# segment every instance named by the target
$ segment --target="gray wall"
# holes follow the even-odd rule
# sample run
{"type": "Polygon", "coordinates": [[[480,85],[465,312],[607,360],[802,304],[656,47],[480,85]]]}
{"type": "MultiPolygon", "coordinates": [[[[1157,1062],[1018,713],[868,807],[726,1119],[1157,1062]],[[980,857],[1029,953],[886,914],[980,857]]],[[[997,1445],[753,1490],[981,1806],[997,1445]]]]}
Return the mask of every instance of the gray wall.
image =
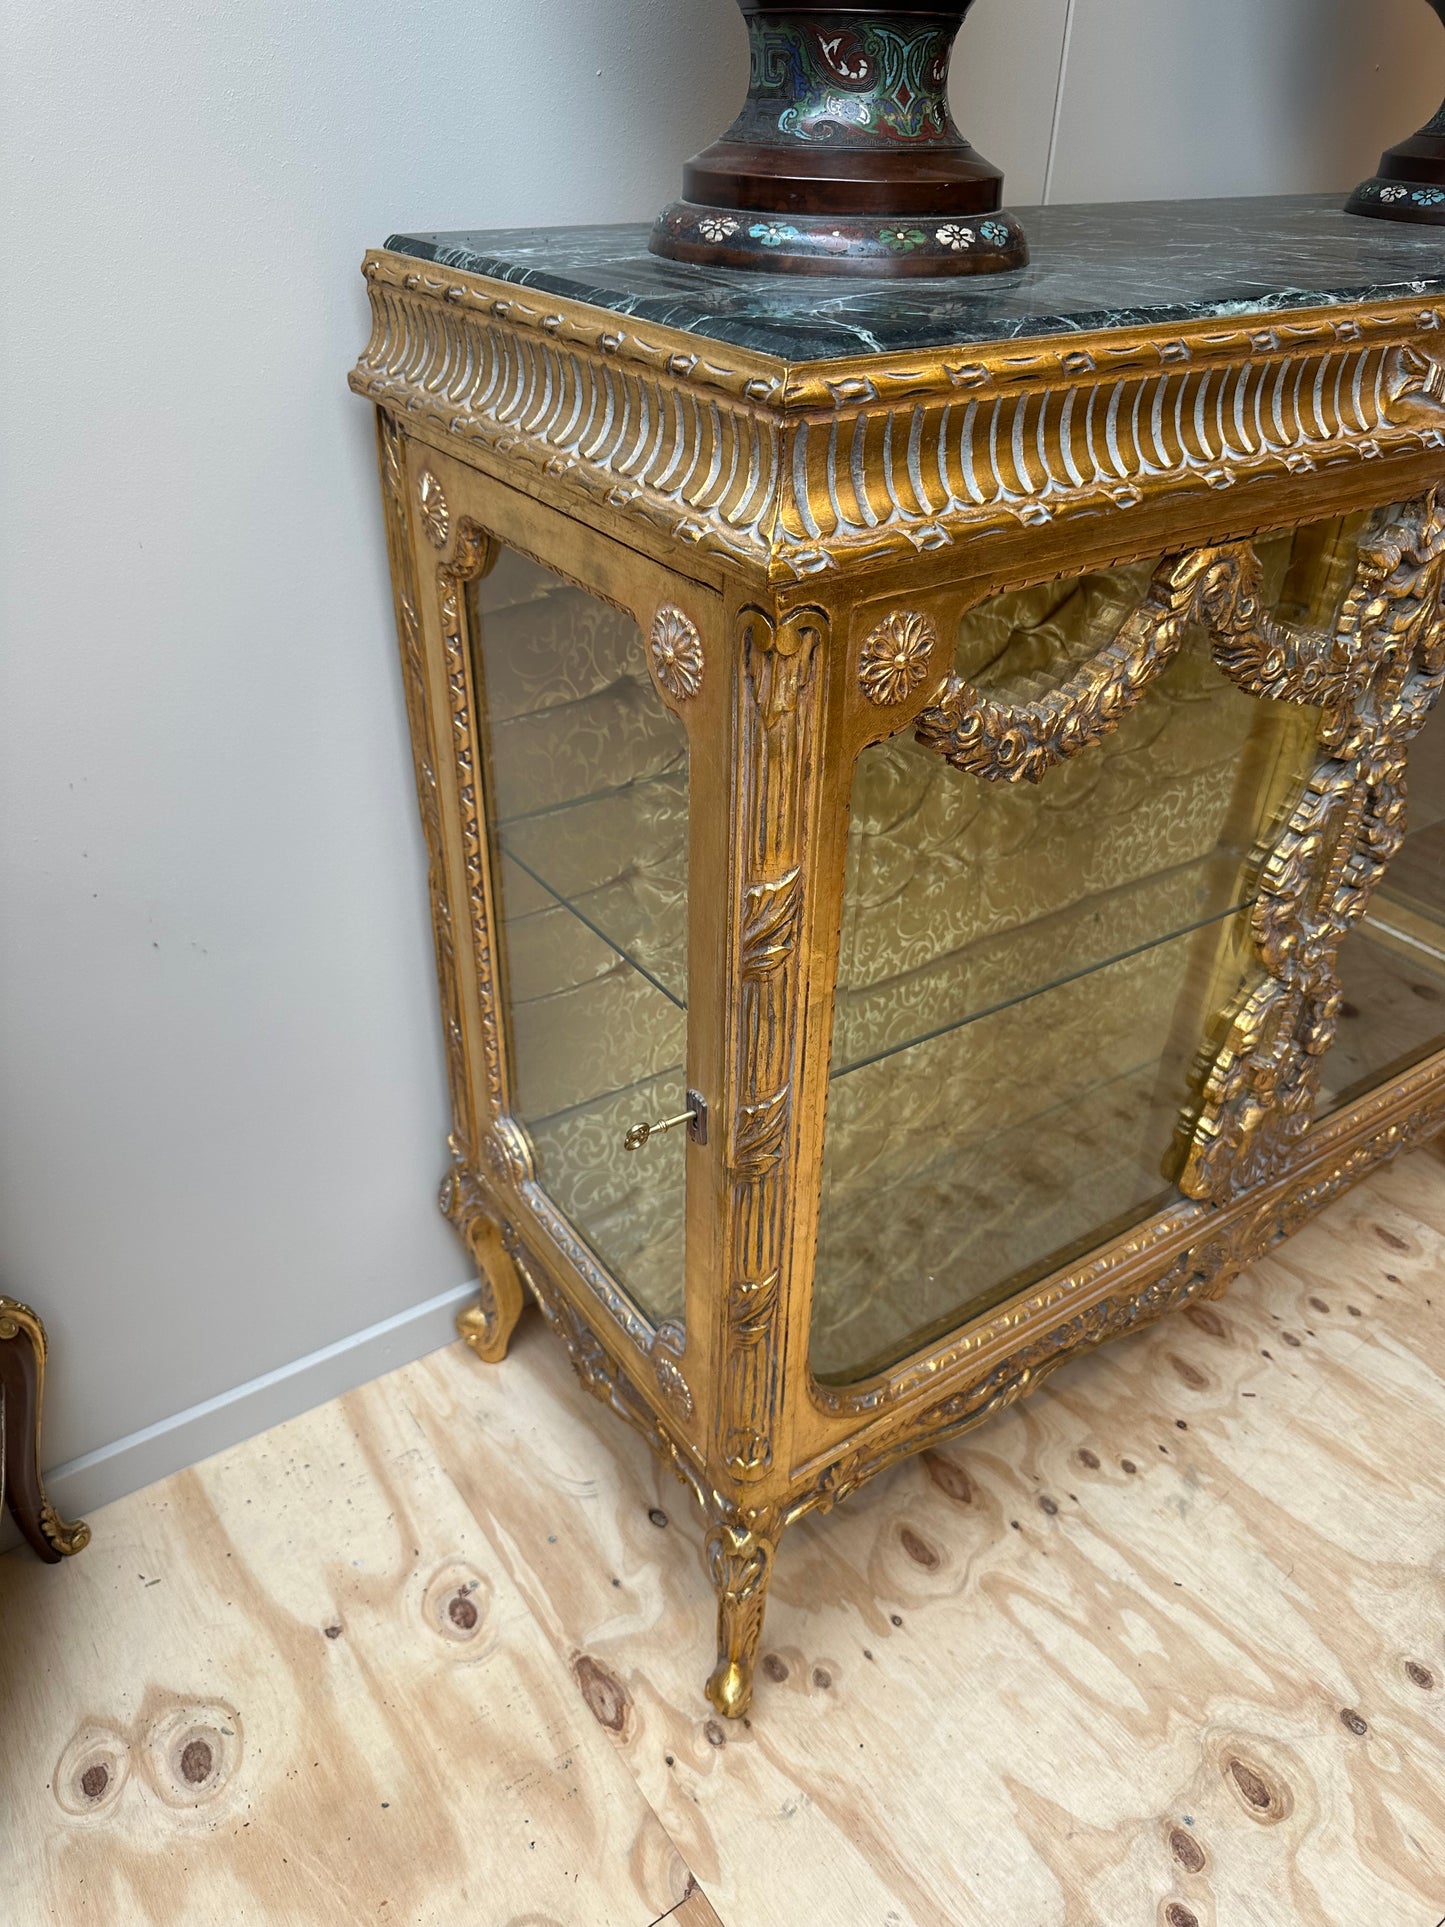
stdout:
{"type": "MultiPolygon", "coordinates": [[[[0,479],[0,821],[5,863],[0,955],[0,1285],[41,1308],[55,1341],[47,1442],[65,1504],[89,1507],[447,1339],[467,1268],[433,1208],[446,1117],[424,898],[377,506],[369,415],[343,383],[366,329],[359,255],[393,228],[642,219],[672,193],[682,157],[728,121],[744,81],[743,32],[731,0],[240,0],[224,8],[32,0],[7,9],[0,86],[4,275],[0,323],[9,391],[0,479]]],[[[963,123],[1008,172],[1015,201],[1345,188],[1436,105],[1445,80],[1445,38],[1417,0],[983,0],[960,40],[955,79],[963,123]]]]}

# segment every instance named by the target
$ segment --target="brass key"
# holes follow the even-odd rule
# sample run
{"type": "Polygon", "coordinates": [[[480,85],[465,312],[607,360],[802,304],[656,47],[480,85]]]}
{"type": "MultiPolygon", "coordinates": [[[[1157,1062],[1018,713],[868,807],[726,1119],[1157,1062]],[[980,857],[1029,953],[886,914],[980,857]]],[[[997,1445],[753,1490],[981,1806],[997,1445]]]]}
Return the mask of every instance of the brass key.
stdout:
{"type": "Polygon", "coordinates": [[[652,1136],[669,1131],[681,1125],[688,1126],[688,1135],[694,1143],[706,1146],[708,1139],[708,1105],[699,1092],[689,1089],[685,1094],[688,1110],[677,1116],[654,1123],[641,1121],[625,1133],[624,1145],[627,1150],[634,1151],[643,1147],[652,1136]]]}
{"type": "Polygon", "coordinates": [[[652,1136],[661,1134],[680,1125],[694,1123],[698,1115],[696,1110],[690,1110],[678,1116],[654,1123],[642,1122],[631,1127],[625,1134],[623,1146],[631,1152],[643,1147],[652,1136]]]}

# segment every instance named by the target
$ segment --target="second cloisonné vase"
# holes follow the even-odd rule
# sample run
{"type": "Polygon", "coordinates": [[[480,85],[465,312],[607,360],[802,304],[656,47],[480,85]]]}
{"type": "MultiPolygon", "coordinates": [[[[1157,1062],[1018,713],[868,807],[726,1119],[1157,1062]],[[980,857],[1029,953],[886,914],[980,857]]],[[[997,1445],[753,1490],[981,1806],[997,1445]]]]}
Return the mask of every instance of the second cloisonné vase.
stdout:
{"type": "Polygon", "coordinates": [[[706,265],[787,272],[881,276],[931,276],[1011,270],[1026,264],[1028,250],[1020,225],[1002,206],[1002,173],[970,147],[952,119],[946,94],[952,43],[974,0],[928,6],[879,4],[850,8],[807,0],[739,0],[750,32],[751,72],[748,96],[733,127],[685,166],[682,197],[660,215],[649,244],[655,254],[706,265]]]}
{"type": "MultiPolygon", "coordinates": [[[[1433,118],[1415,135],[1384,152],[1377,174],[1360,185],[1345,205],[1348,213],[1405,222],[1445,225],[1445,105],[1433,118]]],[[[1429,0],[1430,5],[1445,24],[1445,0],[1429,0]]]]}

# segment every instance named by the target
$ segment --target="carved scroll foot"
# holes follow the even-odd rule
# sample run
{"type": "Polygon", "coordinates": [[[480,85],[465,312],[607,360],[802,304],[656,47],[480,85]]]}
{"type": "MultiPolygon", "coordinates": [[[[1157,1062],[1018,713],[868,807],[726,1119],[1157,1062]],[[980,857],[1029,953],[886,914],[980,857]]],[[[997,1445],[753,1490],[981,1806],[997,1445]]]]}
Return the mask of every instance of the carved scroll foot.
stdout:
{"type": "Polygon", "coordinates": [[[0,1296],[0,1488],[24,1537],[41,1559],[51,1564],[79,1551],[90,1541],[90,1528],[82,1522],[67,1523],[45,1499],[40,1473],[40,1425],[46,1343],[43,1327],[35,1313],[16,1301],[0,1296]]]}
{"type": "Polygon", "coordinates": [[[443,1182],[439,1200],[442,1211],[454,1225],[470,1253],[479,1275],[478,1300],[458,1313],[455,1325],[461,1338],[483,1359],[492,1364],[503,1360],[525,1301],[523,1282],[506,1247],[501,1228],[488,1211],[476,1175],[461,1163],[454,1165],[443,1182]]]}
{"type": "Polygon", "coordinates": [[[754,1669],[761,1633],[768,1585],[781,1527],[774,1514],[752,1511],[732,1514],[709,1529],[705,1546],[708,1569],[718,1597],[718,1662],[706,1685],[706,1695],[717,1711],[728,1718],[739,1718],[748,1710],[752,1698],[754,1669]]]}
{"type": "Polygon", "coordinates": [[[460,1336],[484,1360],[491,1363],[503,1361],[525,1301],[523,1286],[512,1259],[506,1251],[499,1227],[483,1221],[474,1227],[467,1240],[479,1273],[478,1301],[459,1312],[455,1323],[460,1336]]]}

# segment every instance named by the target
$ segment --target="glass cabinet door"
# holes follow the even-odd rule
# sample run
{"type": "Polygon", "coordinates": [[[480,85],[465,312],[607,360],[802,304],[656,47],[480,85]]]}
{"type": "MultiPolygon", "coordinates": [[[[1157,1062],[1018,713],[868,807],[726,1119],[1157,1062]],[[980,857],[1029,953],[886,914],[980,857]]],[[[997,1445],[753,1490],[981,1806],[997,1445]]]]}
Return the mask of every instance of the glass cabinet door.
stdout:
{"type": "MultiPolygon", "coordinates": [[[[1257,887],[1258,860],[1315,761],[1319,712],[1244,695],[1213,664],[1206,635],[1194,635],[1115,733],[1033,784],[992,784],[954,769],[908,734],[871,747],[859,759],[853,789],[815,1280],[811,1359],[816,1376],[836,1384],[879,1370],[1158,1208],[1172,1197],[1198,1095],[1205,1038],[1255,968],[1246,912],[1257,887]]],[[[1146,594],[1157,564],[1150,562],[996,598],[962,621],[954,655],[958,673],[1003,701],[1034,700],[1110,642],[1146,594]]],[[[1328,625],[1347,590],[1361,517],[1257,545],[1276,614],[1328,625]]]]}
{"type": "Polygon", "coordinates": [[[682,1131],[657,1137],[640,1157],[623,1148],[631,1124],[681,1114],[685,1079],[688,778],[685,732],[657,696],[646,666],[642,635],[632,618],[507,550],[472,590],[476,680],[489,750],[489,798],[515,1116],[528,1130],[543,1188],[653,1323],[683,1313],[684,1147],[682,1131]]]}

